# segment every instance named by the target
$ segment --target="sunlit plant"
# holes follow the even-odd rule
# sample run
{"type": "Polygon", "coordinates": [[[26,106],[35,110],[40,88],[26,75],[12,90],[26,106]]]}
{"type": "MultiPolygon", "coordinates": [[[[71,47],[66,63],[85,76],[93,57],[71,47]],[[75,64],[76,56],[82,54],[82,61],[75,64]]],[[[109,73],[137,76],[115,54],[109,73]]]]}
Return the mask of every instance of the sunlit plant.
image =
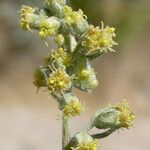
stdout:
{"type": "Polygon", "coordinates": [[[110,52],[115,52],[113,46],[118,44],[114,41],[115,33],[115,28],[107,26],[106,27],[102,21],[101,27],[94,27],[93,25],[89,25],[87,21],[87,17],[82,10],[75,11],[70,7],[66,4],[66,0],[44,0],[45,7],[37,8],[32,8],[28,6],[23,5],[21,10],[20,25],[23,30],[31,31],[36,30],[40,38],[44,40],[47,46],[49,46],[48,42],[46,42],[48,37],[53,37],[56,44],[58,48],[55,50],[52,49],[44,59],[43,64],[39,66],[36,70],[34,74],[34,85],[38,88],[45,88],[50,95],[52,95],[57,102],[62,115],[62,150],[97,150],[100,148],[98,139],[104,138],[108,136],[115,131],[124,128],[128,129],[133,126],[132,121],[134,120],[135,116],[130,109],[126,100],[124,100],[120,103],[116,105],[109,105],[105,109],[99,110],[93,114],[87,126],[80,131],[79,131],[72,137],[70,137],[69,133],[70,120],[75,117],[81,114],[86,108],[84,104],[71,92],[74,87],[86,92],[90,92],[98,86],[98,81],[96,77],[96,74],[91,64],[91,61],[103,54],[110,52]],[[90,130],[94,128],[99,129],[99,133],[92,135],[90,134],[90,130]]]}

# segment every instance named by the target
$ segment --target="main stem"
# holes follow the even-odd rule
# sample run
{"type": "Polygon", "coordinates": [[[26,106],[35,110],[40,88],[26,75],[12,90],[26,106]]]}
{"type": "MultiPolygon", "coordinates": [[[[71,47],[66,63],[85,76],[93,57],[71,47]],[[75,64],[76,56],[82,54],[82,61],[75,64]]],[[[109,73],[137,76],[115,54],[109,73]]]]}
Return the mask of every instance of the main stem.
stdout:
{"type": "Polygon", "coordinates": [[[69,136],[69,119],[68,118],[64,116],[63,111],[62,113],[62,150],[64,150],[67,144],[68,144],[69,136]]]}

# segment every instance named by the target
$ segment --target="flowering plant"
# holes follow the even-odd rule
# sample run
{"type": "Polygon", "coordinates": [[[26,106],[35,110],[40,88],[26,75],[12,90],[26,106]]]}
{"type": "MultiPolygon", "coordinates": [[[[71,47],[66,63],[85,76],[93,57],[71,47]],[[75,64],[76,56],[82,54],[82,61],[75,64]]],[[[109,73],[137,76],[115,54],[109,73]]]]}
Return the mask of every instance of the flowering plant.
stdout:
{"type": "MultiPolygon", "coordinates": [[[[77,11],[73,11],[72,8],[66,5],[66,0],[44,0],[45,7],[39,8],[32,8],[28,6],[22,6],[21,12],[20,25],[23,30],[30,30],[28,31],[36,30],[38,31],[38,35],[44,40],[49,37],[54,37],[54,40],[58,48],[55,50],[51,50],[48,54],[44,59],[43,64],[39,66],[36,70],[34,74],[34,83],[37,88],[43,88],[47,89],[48,93],[53,96],[58,103],[59,108],[62,114],[62,150],[96,150],[99,148],[99,144],[98,139],[108,136],[113,132],[122,128],[130,128],[135,117],[128,105],[126,101],[122,101],[120,104],[114,105],[110,105],[106,108],[98,111],[94,114],[92,116],[87,127],[77,133],[72,137],[70,137],[69,132],[69,128],[70,120],[74,117],[81,114],[85,109],[85,105],[80,102],[79,100],[72,92],[73,87],[86,92],[90,92],[97,87],[98,83],[95,72],[91,64],[91,61],[103,54],[110,52],[115,52],[113,46],[118,44],[114,40],[115,35],[113,27],[106,26],[102,23],[101,27],[94,27],[93,25],[89,25],[87,21],[87,17],[82,10],[77,11]],[[98,134],[90,135],[90,130],[95,127],[100,130],[103,128],[104,132],[99,132],[98,134]]],[[[44,43],[48,46],[47,42],[44,43]]]]}

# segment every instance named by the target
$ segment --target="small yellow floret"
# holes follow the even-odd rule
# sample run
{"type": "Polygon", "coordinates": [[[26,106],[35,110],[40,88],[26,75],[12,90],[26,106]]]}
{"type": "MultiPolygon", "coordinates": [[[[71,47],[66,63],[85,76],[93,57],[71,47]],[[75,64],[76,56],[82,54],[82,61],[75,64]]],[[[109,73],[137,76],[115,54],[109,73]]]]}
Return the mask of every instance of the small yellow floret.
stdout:
{"type": "Polygon", "coordinates": [[[62,46],[64,43],[64,38],[62,34],[58,34],[55,38],[55,41],[58,46],[62,46]]]}
{"type": "Polygon", "coordinates": [[[115,32],[114,34],[115,29],[111,27],[106,26],[106,28],[101,27],[103,28],[100,29],[99,27],[95,27],[91,25],[88,30],[84,41],[83,40],[82,44],[85,48],[88,54],[89,53],[90,53],[96,50],[100,50],[102,52],[108,52],[106,51],[116,52],[112,49],[113,45],[118,45],[116,44],[118,43],[114,42],[113,37],[115,37],[115,32]]]}
{"type": "Polygon", "coordinates": [[[98,147],[99,143],[98,140],[94,140],[90,141],[81,143],[78,144],[77,148],[74,149],[76,150],[98,150],[99,145],[98,147]]]}
{"type": "Polygon", "coordinates": [[[80,104],[82,103],[77,100],[72,100],[67,104],[66,105],[63,110],[65,116],[69,118],[74,117],[81,114],[81,112],[83,112],[85,108],[82,104],[80,104]]]}
{"type": "Polygon", "coordinates": [[[73,60],[71,54],[66,52],[63,48],[58,48],[56,52],[52,53],[51,56],[54,60],[54,61],[58,61],[56,60],[61,59],[63,65],[68,66],[70,66],[72,64],[73,60]]]}
{"type": "Polygon", "coordinates": [[[85,18],[87,17],[84,15],[82,10],[80,8],[78,12],[77,10],[77,12],[72,10],[72,8],[66,5],[65,7],[64,5],[64,10],[63,8],[65,22],[69,25],[73,25],[76,24],[81,21],[85,18]]]}
{"type": "Polygon", "coordinates": [[[132,113],[126,100],[123,101],[119,104],[114,107],[119,111],[119,120],[121,124],[121,126],[125,128],[130,128],[128,127],[132,126],[132,122],[135,118],[135,115],[132,113]]]}
{"type": "Polygon", "coordinates": [[[69,76],[68,76],[64,70],[59,69],[57,70],[53,73],[51,74],[48,80],[48,88],[50,92],[64,91],[69,89],[71,85],[71,80],[69,76]]]}
{"type": "Polygon", "coordinates": [[[45,38],[52,35],[56,33],[57,28],[53,23],[49,23],[45,21],[41,21],[41,23],[39,25],[39,36],[43,38],[45,38]]]}
{"type": "Polygon", "coordinates": [[[36,10],[28,6],[23,5],[21,11],[20,25],[23,30],[30,30],[30,23],[32,20],[31,16],[29,15],[35,11],[36,10]]]}

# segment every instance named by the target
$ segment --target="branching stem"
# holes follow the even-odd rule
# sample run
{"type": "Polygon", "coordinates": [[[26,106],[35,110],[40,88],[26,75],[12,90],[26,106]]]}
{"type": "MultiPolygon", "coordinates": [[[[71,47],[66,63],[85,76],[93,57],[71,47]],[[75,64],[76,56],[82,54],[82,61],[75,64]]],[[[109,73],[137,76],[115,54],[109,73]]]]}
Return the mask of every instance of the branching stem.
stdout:
{"type": "Polygon", "coordinates": [[[68,144],[69,136],[69,118],[65,117],[62,111],[62,150],[64,150],[67,144],[68,144]]]}
{"type": "Polygon", "coordinates": [[[113,129],[115,128],[111,129],[110,129],[102,133],[91,135],[94,139],[99,139],[104,138],[108,136],[112,133],[118,129],[113,129]]]}

